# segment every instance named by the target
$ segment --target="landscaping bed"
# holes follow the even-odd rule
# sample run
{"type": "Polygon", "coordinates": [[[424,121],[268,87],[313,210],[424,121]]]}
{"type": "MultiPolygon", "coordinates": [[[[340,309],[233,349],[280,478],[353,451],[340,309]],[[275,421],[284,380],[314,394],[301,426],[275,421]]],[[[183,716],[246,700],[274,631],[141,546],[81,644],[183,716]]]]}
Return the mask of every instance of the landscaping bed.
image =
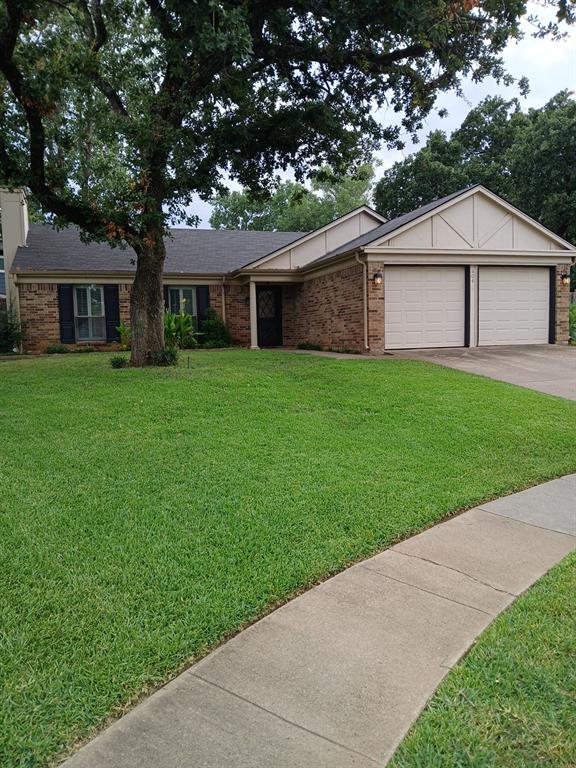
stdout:
{"type": "Polygon", "coordinates": [[[297,591],[455,511],[576,469],[573,447],[576,404],[438,366],[403,360],[343,360],[278,352],[227,350],[210,354],[183,353],[179,368],[112,370],[107,354],[54,356],[2,366],[0,393],[0,449],[1,643],[0,763],[7,768],[42,766],[187,663],[297,591]]]}

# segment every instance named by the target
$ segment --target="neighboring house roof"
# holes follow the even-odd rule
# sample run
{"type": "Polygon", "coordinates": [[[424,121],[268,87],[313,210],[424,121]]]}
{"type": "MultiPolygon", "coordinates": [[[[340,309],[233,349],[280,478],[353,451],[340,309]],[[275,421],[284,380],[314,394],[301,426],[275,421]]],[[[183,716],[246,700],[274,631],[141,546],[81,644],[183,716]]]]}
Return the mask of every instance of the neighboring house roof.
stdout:
{"type": "Polygon", "coordinates": [[[392,219],[349,242],[342,245],[326,254],[313,262],[315,264],[342,254],[348,253],[358,249],[378,240],[405,225],[410,223],[415,220],[441,206],[453,199],[474,188],[481,186],[477,184],[459,190],[442,198],[437,199],[412,211],[392,219]]]}
{"type": "MultiPolygon", "coordinates": [[[[243,266],[256,258],[260,258],[301,238],[306,233],[296,232],[206,230],[187,228],[171,229],[171,237],[166,238],[165,274],[222,274],[243,266]]],[[[31,272],[62,273],[88,272],[92,273],[135,272],[135,253],[130,249],[111,248],[107,243],[94,243],[84,244],[76,227],[57,230],[46,224],[32,224],[28,233],[27,246],[18,248],[12,267],[12,272],[23,273],[31,272]]]]}

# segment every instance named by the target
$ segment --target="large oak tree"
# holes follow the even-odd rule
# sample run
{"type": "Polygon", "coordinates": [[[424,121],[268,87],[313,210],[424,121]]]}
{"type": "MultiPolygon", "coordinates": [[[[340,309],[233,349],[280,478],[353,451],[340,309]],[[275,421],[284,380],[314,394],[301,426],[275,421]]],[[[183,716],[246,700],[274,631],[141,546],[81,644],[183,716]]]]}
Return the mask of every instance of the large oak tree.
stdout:
{"type": "MultiPolygon", "coordinates": [[[[136,263],[131,305],[132,364],[144,365],[163,345],[161,280],[165,253],[164,239],[170,220],[186,220],[186,209],[195,193],[207,198],[219,190],[224,176],[232,177],[255,193],[270,185],[278,169],[292,168],[300,179],[327,163],[338,171],[364,159],[378,144],[398,142],[400,128],[376,122],[374,109],[387,105],[403,115],[402,127],[413,132],[432,108],[437,91],[457,87],[461,75],[505,77],[499,55],[509,38],[519,35],[519,21],[527,9],[523,0],[398,0],[394,3],[371,0],[316,0],[289,2],[258,0],[0,0],[0,184],[26,187],[57,225],[76,224],[86,237],[133,249],[136,263]]],[[[566,0],[555,1],[559,20],[569,20],[574,6],[566,0]]]]}

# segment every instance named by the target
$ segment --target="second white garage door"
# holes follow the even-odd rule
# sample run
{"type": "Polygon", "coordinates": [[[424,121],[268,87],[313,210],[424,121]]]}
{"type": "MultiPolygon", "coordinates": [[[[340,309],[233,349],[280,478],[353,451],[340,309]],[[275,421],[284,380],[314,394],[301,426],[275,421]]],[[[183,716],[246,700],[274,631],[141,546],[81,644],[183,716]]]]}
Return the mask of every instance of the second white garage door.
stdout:
{"type": "Polygon", "coordinates": [[[479,345],[543,344],[549,342],[549,270],[544,267],[479,267],[479,307],[478,340],[479,345]]]}
{"type": "Polygon", "coordinates": [[[449,347],[463,346],[465,334],[465,272],[463,267],[414,267],[390,266],[385,269],[384,285],[385,293],[385,345],[386,349],[449,347]]]}

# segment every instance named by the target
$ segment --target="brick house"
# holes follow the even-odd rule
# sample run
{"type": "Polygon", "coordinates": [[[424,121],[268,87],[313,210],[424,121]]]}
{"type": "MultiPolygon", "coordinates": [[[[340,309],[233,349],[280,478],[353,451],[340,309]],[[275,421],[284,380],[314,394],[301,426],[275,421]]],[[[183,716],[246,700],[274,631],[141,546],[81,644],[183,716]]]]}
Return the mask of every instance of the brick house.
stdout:
{"type": "MultiPolygon", "coordinates": [[[[313,344],[323,348],[377,354],[389,349],[568,342],[569,272],[576,248],[480,185],[459,191],[388,222],[366,205],[313,232],[301,233],[174,229],[168,239],[164,279],[166,306],[175,311],[187,310],[201,324],[209,305],[226,321],[236,344],[253,348],[313,344]]],[[[4,256],[8,299],[26,325],[26,349],[37,352],[54,343],[104,345],[116,342],[118,321],[129,321],[130,288],[135,268],[131,252],[97,244],[83,244],[75,227],[59,231],[38,223],[28,227],[25,198],[18,192],[0,192],[4,256]]]]}

